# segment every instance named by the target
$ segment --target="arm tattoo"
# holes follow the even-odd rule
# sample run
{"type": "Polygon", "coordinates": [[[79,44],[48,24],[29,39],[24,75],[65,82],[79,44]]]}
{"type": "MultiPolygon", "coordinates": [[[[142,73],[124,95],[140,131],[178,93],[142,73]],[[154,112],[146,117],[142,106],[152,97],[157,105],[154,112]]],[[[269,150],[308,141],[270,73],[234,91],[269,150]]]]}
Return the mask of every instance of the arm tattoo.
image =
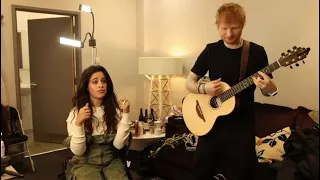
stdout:
{"type": "Polygon", "coordinates": [[[190,72],[187,78],[186,83],[186,87],[190,92],[195,93],[204,93],[203,87],[199,87],[201,86],[205,86],[203,85],[198,82],[201,77],[196,74],[192,72],[190,72]]]}

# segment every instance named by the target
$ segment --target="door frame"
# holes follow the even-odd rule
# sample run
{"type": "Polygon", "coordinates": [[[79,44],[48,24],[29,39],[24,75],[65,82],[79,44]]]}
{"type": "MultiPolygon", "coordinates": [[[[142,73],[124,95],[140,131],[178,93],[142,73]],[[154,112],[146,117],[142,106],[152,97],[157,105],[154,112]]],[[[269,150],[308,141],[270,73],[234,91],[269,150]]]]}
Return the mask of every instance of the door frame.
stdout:
{"type": "MultiPolygon", "coordinates": [[[[17,11],[21,11],[37,13],[53,14],[57,15],[74,16],[75,20],[75,28],[74,30],[76,39],[81,39],[81,13],[77,11],[69,11],[65,10],[53,9],[34,7],[18,5],[11,4],[12,18],[12,25],[13,39],[14,61],[15,82],[16,88],[16,102],[17,108],[20,113],[22,113],[21,102],[20,79],[20,75],[19,68],[20,70],[19,59],[18,42],[17,31],[18,33],[17,26],[17,17],[16,15],[17,11]]],[[[75,48],[75,62],[76,66],[75,71],[76,71],[75,82],[76,86],[79,83],[82,70],[82,61],[81,48],[75,48]]]]}

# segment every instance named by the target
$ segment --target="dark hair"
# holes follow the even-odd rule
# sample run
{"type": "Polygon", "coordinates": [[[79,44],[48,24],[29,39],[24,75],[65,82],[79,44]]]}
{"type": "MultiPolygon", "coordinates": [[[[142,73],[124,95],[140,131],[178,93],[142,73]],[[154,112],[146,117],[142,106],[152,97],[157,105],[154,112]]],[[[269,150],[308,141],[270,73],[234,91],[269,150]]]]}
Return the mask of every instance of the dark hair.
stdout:
{"type": "MultiPolygon", "coordinates": [[[[101,72],[105,75],[107,86],[107,92],[105,96],[102,101],[102,105],[104,106],[104,110],[105,112],[103,117],[106,124],[108,128],[107,129],[107,133],[114,132],[116,131],[119,116],[117,113],[118,108],[119,110],[119,106],[116,95],[115,96],[114,90],[113,83],[109,74],[106,69],[102,66],[98,65],[94,65],[89,67],[84,70],[81,76],[80,82],[76,93],[72,99],[73,105],[76,109],[77,110],[81,109],[87,103],[89,103],[89,107],[91,111],[91,115],[93,111],[92,103],[90,100],[90,94],[88,90],[88,86],[90,79],[93,74],[97,72],[101,72]]],[[[85,121],[84,124],[85,129],[86,133],[87,134],[91,135],[93,130],[92,123],[93,118],[95,118],[92,114],[90,119],[85,121]]]]}

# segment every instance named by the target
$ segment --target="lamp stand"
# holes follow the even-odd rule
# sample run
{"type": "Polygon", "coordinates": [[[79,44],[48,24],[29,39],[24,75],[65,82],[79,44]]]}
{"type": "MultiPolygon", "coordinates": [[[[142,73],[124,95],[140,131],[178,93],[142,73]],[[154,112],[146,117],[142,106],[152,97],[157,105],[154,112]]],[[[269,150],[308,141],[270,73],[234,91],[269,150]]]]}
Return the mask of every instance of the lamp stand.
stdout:
{"type": "Polygon", "coordinates": [[[92,57],[92,65],[95,65],[96,64],[95,59],[94,51],[94,47],[91,47],[92,51],[91,53],[92,57]]]}
{"type": "Polygon", "coordinates": [[[153,111],[154,109],[154,114],[156,119],[158,120],[162,120],[169,114],[171,109],[170,94],[170,89],[169,84],[170,78],[169,76],[157,75],[152,75],[151,77],[147,76],[150,81],[151,81],[149,94],[148,111],[149,113],[152,107],[153,111]]]}

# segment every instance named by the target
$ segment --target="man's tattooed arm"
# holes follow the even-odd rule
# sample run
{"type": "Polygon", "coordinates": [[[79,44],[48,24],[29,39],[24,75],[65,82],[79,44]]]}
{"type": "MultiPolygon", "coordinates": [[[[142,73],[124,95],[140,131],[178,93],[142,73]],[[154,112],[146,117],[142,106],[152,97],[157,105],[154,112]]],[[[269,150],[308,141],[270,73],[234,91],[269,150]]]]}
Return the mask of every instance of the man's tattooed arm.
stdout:
{"type": "Polygon", "coordinates": [[[201,77],[194,73],[190,71],[190,72],[187,78],[186,83],[186,87],[190,92],[195,93],[199,93],[204,94],[205,92],[204,88],[204,84],[201,84],[198,82],[201,77]]]}

